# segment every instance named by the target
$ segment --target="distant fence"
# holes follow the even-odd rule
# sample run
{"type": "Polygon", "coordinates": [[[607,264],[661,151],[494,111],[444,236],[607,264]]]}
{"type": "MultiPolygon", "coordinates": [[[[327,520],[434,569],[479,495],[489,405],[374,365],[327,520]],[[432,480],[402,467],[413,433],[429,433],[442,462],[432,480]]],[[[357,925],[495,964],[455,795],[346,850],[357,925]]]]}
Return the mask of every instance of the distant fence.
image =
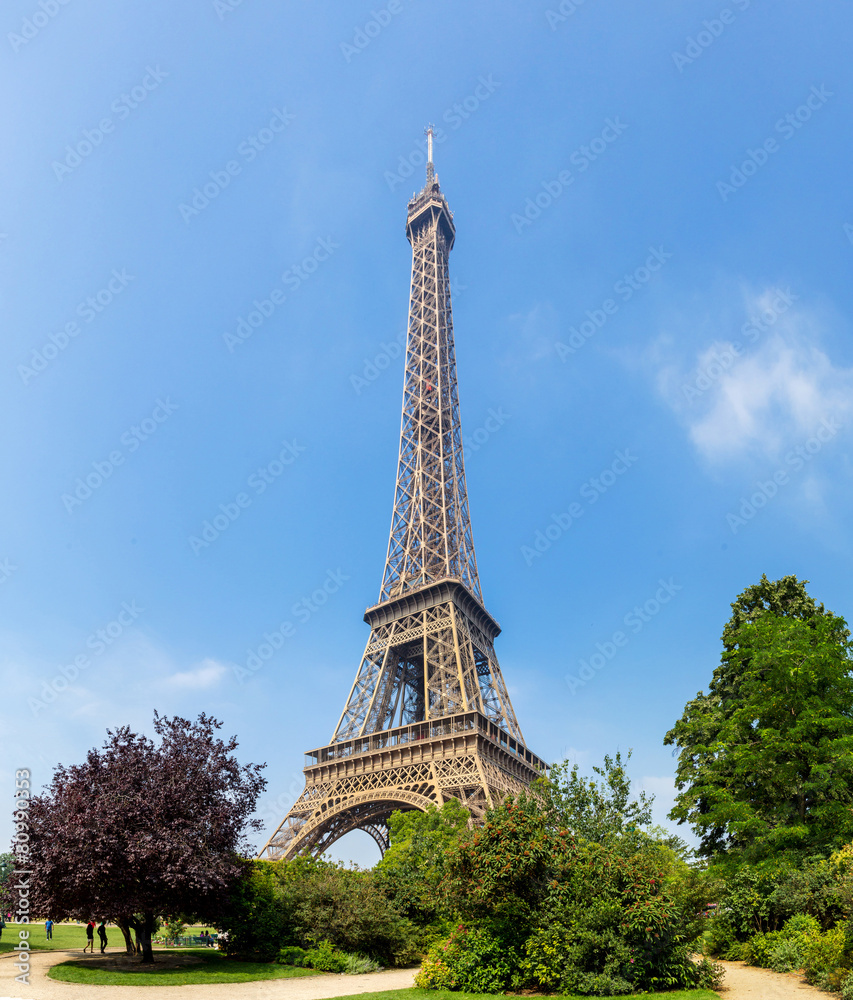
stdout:
{"type": "Polygon", "coordinates": [[[218,940],[218,934],[213,934],[208,938],[203,939],[201,936],[196,935],[186,936],[179,936],[175,938],[159,937],[154,937],[154,943],[170,946],[179,947],[195,947],[204,946],[211,942],[215,947],[218,940]]]}

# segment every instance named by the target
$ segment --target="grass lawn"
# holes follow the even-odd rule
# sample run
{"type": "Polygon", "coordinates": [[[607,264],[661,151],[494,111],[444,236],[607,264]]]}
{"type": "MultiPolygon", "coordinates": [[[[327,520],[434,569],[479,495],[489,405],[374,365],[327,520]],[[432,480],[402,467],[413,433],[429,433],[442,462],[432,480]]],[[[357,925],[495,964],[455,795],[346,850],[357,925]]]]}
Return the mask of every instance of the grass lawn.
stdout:
{"type": "MultiPolygon", "coordinates": [[[[52,941],[47,941],[43,920],[29,925],[7,923],[0,940],[0,954],[11,951],[18,942],[18,929],[28,929],[30,933],[29,943],[32,950],[77,950],[81,952],[86,944],[85,924],[69,922],[54,925],[52,941]]],[[[125,951],[124,937],[118,927],[107,923],[108,944],[107,949],[108,954],[125,951]]],[[[186,928],[186,935],[200,934],[203,929],[213,931],[211,925],[200,925],[186,928]]],[[[100,947],[96,929],[95,940],[96,955],[100,947]]]]}
{"type": "Polygon", "coordinates": [[[48,975],[51,979],[79,984],[102,985],[162,986],[195,984],[234,983],[317,975],[313,970],[267,963],[245,962],[230,960],[220,953],[207,949],[181,948],[156,951],[155,956],[161,964],[145,965],[134,964],[114,969],[98,968],[102,963],[100,956],[60,963],[49,970],[48,975]],[[181,962],[185,967],[175,968],[175,962],[181,962]]]}
{"type": "MultiPolygon", "coordinates": [[[[358,1000],[507,1000],[509,995],[476,994],[443,990],[431,990],[413,988],[371,993],[358,994],[358,1000]]],[[[693,991],[677,991],[655,994],[633,995],[635,1000],[641,996],[647,1000],[651,997],[659,997],[663,1000],[720,1000],[719,994],[706,990],[695,990],[693,991]]],[[[557,1000],[589,1000],[588,996],[583,998],[565,995],[561,995],[557,1000]]],[[[633,1000],[630,996],[608,998],[599,998],[599,1000],[633,1000]]],[[[533,1000],[529,995],[517,998],[517,1000],[533,1000]]],[[[351,998],[340,997],[333,1000],[351,1000],[351,998]]]]}

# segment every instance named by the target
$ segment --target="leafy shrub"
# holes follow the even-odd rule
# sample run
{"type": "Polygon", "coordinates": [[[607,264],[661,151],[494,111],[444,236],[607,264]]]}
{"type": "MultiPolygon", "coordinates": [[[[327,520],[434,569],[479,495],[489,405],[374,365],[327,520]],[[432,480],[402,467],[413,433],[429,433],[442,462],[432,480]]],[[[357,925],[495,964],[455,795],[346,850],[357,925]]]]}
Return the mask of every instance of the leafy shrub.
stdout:
{"type": "Polygon", "coordinates": [[[171,941],[175,941],[184,934],[187,925],[182,915],[167,918],[163,924],[163,928],[166,940],[171,941]]]}
{"type": "Polygon", "coordinates": [[[853,1000],[853,973],[846,976],[842,982],[841,989],[841,1000],[853,1000]]]}
{"type": "Polygon", "coordinates": [[[280,950],[277,960],[279,964],[296,966],[301,967],[305,964],[304,960],[307,953],[303,948],[296,946],[286,946],[280,950]]]}
{"type": "Polygon", "coordinates": [[[346,964],[345,973],[351,975],[371,973],[375,972],[382,971],[382,966],[376,961],[365,956],[354,954],[348,954],[346,957],[346,964]]]}
{"type": "Polygon", "coordinates": [[[359,974],[380,971],[382,967],[374,960],[362,955],[342,952],[327,940],[319,943],[317,947],[306,950],[295,946],[288,946],[281,949],[277,960],[279,964],[298,966],[334,973],[359,974]]]}
{"type": "Polygon", "coordinates": [[[770,956],[779,943],[779,932],[772,932],[768,933],[756,933],[743,944],[741,949],[742,959],[747,964],[766,968],[770,966],[770,956]]]}
{"type": "Polygon", "coordinates": [[[329,940],[323,940],[316,947],[306,950],[304,961],[305,966],[320,971],[336,973],[342,973],[346,970],[347,962],[347,955],[335,948],[329,940]]]}
{"type": "Polygon", "coordinates": [[[579,996],[590,996],[609,997],[630,994],[634,992],[634,988],[630,982],[618,976],[605,973],[588,973],[577,971],[573,971],[565,976],[565,990],[579,996]]]}
{"type": "Polygon", "coordinates": [[[769,955],[769,967],[777,972],[783,973],[803,967],[802,943],[795,938],[782,936],[769,955]]]}
{"type": "Polygon", "coordinates": [[[694,989],[701,989],[714,991],[718,991],[722,985],[724,977],[724,967],[718,963],[710,962],[707,958],[703,958],[695,964],[695,979],[692,985],[694,989]]]}
{"type": "Polygon", "coordinates": [[[418,957],[417,944],[418,931],[411,922],[402,917],[368,872],[346,869],[339,865],[311,858],[299,858],[281,864],[280,875],[288,907],[293,914],[294,942],[310,948],[326,940],[340,951],[370,956],[386,964],[402,965],[418,957]]]}
{"type": "Polygon", "coordinates": [[[727,960],[742,960],[742,943],[738,938],[736,931],[728,917],[724,914],[715,914],[708,923],[708,929],[705,941],[705,947],[709,955],[727,960]]]}
{"type": "Polygon", "coordinates": [[[460,924],[447,941],[434,946],[423,963],[415,981],[416,986],[423,988],[462,990],[475,993],[503,993],[513,984],[514,972],[519,962],[518,953],[484,928],[467,928],[460,924]]]}
{"type": "Polygon", "coordinates": [[[846,944],[846,922],[841,922],[830,930],[811,934],[804,939],[803,964],[807,981],[815,985],[829,982],[831,988],[838,989],[845,969],[850,968],[850,956],[845,952],[846,944]]]}
{"type": "Polygon", "coordinates": [[[241,879],[231,894],[227,915],[222,921],[220,929],[228,932],[226,950],[228,955],[243,955],[270,962],[275,960],[283,946],[293,943],[295,930],[292,904],[284,892],[279,874],[278,862],[253,861],[246,863],[241,879]]]}
{"type": "Polygon", "coordinates": [[[786,937],[804,937],[819,933],[821,929],[819,922],[815,917],[805,913],[798,913],[789,918],[783,929],[783,935],[786,937]]]}

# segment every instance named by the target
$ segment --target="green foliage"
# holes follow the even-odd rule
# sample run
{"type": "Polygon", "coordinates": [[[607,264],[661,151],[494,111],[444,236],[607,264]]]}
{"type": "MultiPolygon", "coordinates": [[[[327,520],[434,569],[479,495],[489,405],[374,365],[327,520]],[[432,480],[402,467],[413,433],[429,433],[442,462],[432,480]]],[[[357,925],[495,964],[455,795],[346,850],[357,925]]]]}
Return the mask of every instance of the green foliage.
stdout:
{"type": "MultiPolygon", "coordinates": [[[[484,948],[507,958],[516,952],[523,956],[514,985],[594,995],[604,990],[661,989],[696,985],[709,969],[697,970],[687,951],[703,928],[700,914],[708,908],[707,885],[672,850],[627,827],[624,808],[608,814],[608,829],[600,824],[601,838],[595,842],[575,835],[557,823],[553,801],[524,797],[488,811],[485,826],[460,841],[446,859],[447,873],[441,887],[448,905],[462,917],[463,925],[447,942],[431,951],[423,980],[438,988],[473,989],[471,974],[460,971],[469,963],[485,967],[494,984],[511,976],[498,959],[481,955],[484,948]],[[486,938],[474,936],[474,928],[482,931],[486,938]]],[[[576,774],[563,785],[574,792],[565,799],[576,802],[582,786],[576,774]]],[[[622,771],[620,796],[629,787],[622,771]]],[[[612,772],[614,762],[605,762],[612,772]]]]}
{"type": "Polygon", "coordinates": [[[853,974],[849,974],[842,980],[841,991],[841,1000],[853,1000],[853,974]]]}
{"type": "Polygon", "coordinates": [[[851,965],[851,957],[847,950],[846,924],[842,922],[828,931],[809,934],[804,940],[803,965],[807,981],[815,985],[823,985],[828,982],[838,989],[845,970],[849,970],[851,965]]]}
{"type": "Polygon", "coordinates": [[[704,944],[708,955],[726,960],[743,960],[742,945],[731,922],[725,914],[715,914],[708,923],[708,929],[704,944]]]}
{"type": "Polygon", "coordinates": [[[394,905],[397,911],[422,927],[440,922],[443,916],[439,908],[437,889],[444,875],[447,852],[467,831],[470,815],[457,800],[451,798],[438,809],[431,807],[426,813],[418,810],[394,811],[389,820],[390,846],[374,870],[377,883],[394,905]]]}
{"type": "Polygon", "coordinates": [[[187,926],[186,919],[182,914],[167,918],[163,923],[163,927],[166,939],[173,942],[183,935],[187,926]]]}
{"type": "Polygon", "coordinates": [[[721,665],[716,669],[707,695],[699,693],[664,740],[681,748],[677,773],[678,794],[671,818],[690,823],[701,839],[700,853],[711,858],[733,852],[751,862],[772,856],[814,854],[842,844],[853,836],[853,699],[849,634],[845,621],[817,605],[794,576],[771,582],[764,576],[759,584],[746,590],[732,606],[733,614],[723,633],[724,648],[721,665]]]}
{"type": "Polygon", "coordinates": [[[226,916],[221,923],[221,929],[228,932],[226,950],[228,955],[251,956],[263,961],[272,961],[284,945],[292,942],[296,931],[292,900],[284,891],[278,862],[254,861],[246,863],[242,877],[232,895],[226,916]]]}
{"type": "Polygon", "coordinates": [[[15,856],[10,852],[0,853],[0,887],[4,884],[16,866],[15,856]]]}
{"type": "Polygon", "coordinates": [[[460,924],[446,942],[435,945],[430,951],[415,981],[416,986],[427,988],[459,990],[478,993],[503,993],[513,984],[515,972],[519,964],[518,953],[485,928],[467,928],[460,924]]]}
{"type": "Polygon", "coordinates": [[[783,973],[803,967],[804,961],[803,950],[801,941],[791,937],[781,937],[771,952],[769,958],[769,967],[775,971],[783,973]]]}
{"type": "Polygon", "coordinates": [[[602,780],[581,778],[577,764],[570,769],[567,761],[551,768],[547,778],[538,779],[535,793],[542,798],[549,821],[567,830],[571,835],[600,843],[610,839],[639,834],[642,829],[650,826],[653,800],[641,791],[639,799],[631,799],[631,784],[626,768],[632,754],[630,749],[624,762],[618,751],[614,758],[605,755],[603,767],[594,766],[593,770],[602,780]]]}
{"type": "Polygon", "coordinates": [[[379,963],[365,956],[343,952],[335,948],[328,940],[320,942],[315,948],[305,949],[295,946],[287,946],[282,948],[277,959],[279,964],[300,967],[311,968],[316,970],[335,973],[358,974],[381,971],[381,967],[379,963]]]}
{"type": "Polygon", "coordinates": [[[416,933],[411,923],[399,914],[370,872],[347,869],[340,865],[310,858],[298,858],[292,861],[280,863],[282,884],[294,922],[294,943],[309,947],[327,940],[340,951],[367,955],[387,965],[405,964],[417,957],[416,933]]]}

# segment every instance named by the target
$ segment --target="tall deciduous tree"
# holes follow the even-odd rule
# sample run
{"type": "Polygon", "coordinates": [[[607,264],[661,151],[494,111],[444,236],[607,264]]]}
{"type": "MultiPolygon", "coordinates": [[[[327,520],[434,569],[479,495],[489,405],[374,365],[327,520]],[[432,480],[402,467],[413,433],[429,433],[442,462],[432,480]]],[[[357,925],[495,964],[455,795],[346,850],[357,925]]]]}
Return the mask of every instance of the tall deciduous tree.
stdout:
{"type": "Polygon", "coordinates": [[[764,576],[759,584],[746,590],[732,606],[733,614],[723,633],[724,652],[707,695],[701,693],[686,706],[684,714],[664,740],[681,748],[677,773],[678,794],[671,818],[690,823],[701,839],[700,853],[711,858],[729,854],[751,862],[783,849],[797,854],[827,851],[853,837],[853,694],[849,634],[846,622],[815,603],[794,576],[771,582],[764,576]]]}
{"type": "Polygon", "coordinates": [[[208,922],[216,922],[246,862],[239,855],[248,849],[243,833],[262,824],[250,818],[266,782],[261,776],[262,765],[240,765],[232,752],[238,747],[235,737],[225,741],[215,735],[222,723],[202,713],[196,722],[154,715],[159,744],[124,727],[109,732],[102,750],[91,749],[84,764],[57,767],[48,790],[33,799],[30,812],[31,910],[57,919],[107,917],[122,926],[129,945],[129,928],[134,927],[141,945],[143,962],[153,962],[151,938],[157,915],[190,912],[208,922]]]}

